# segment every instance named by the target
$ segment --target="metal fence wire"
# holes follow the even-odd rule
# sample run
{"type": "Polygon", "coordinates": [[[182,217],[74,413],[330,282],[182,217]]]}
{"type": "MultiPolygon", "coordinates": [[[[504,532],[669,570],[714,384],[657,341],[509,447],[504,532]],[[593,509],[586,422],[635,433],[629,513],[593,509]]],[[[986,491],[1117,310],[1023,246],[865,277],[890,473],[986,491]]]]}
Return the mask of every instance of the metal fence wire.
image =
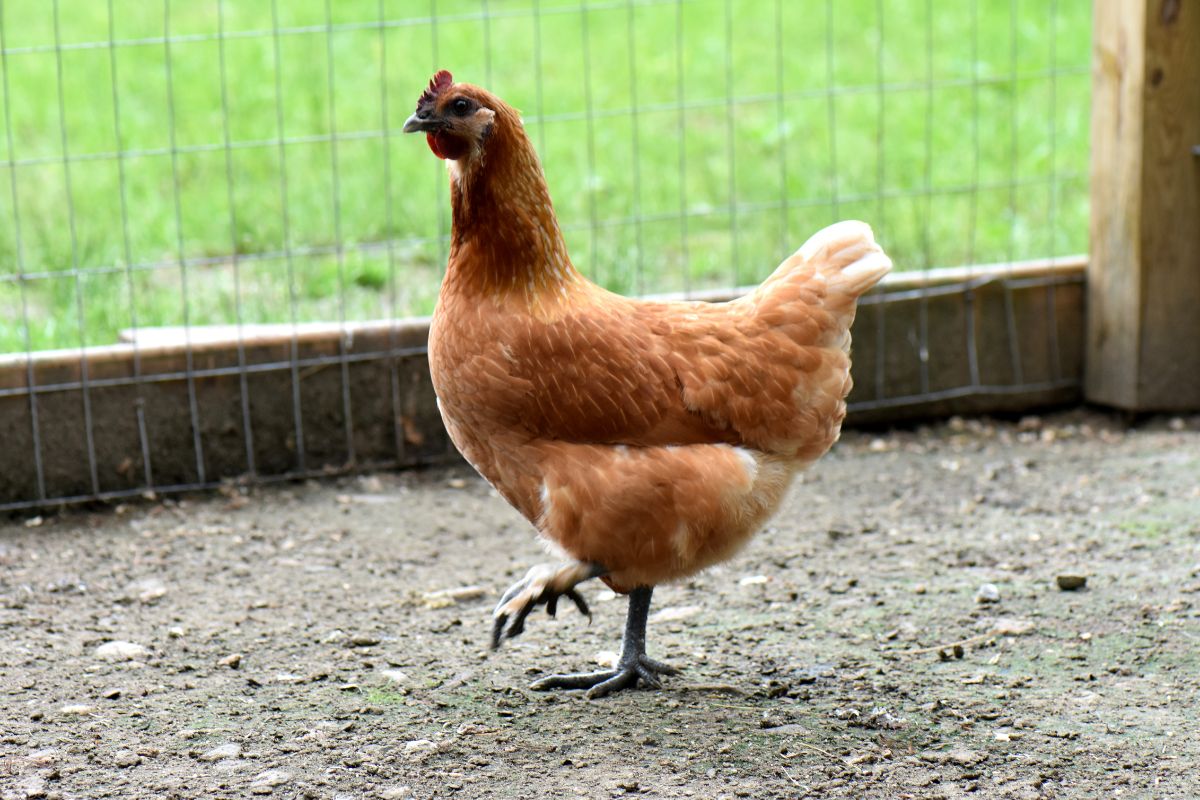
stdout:
{"type": "Polygon", "coordinates": [[[446,444],[426,441],[415,397],[426,390],[405,365],[423,359],[423,343],[394,319],[430,313],[446,258],[450,223],[445,167],[400,128],[431,73],[439,67],[490,89],[520,109],[542,159],[575,264],[594,280],[621,293],[699,295],[756,283],[818,227],[849,216],[869,221],[901,271],[928,277],[939,267],[961,267],[952,281],[917,283],[865,299],[859,320],[876,349],[851,406],[864,411],[946,398],[1071,387],[1079,378],[1064,366],[1055,286],[1079,284],[1078,274],[1030,272],[1029,260],[1065,261],[1086,250],[1091,3],[1086,0],[584,0],[338,0],[162,0],[3,0],[0,5],[3,134],[0,144],[0,354],[0,435],[8,443],[0,472],[0,510],[213,486],[233,477],[266,480],[431,460],[446,444]],[[936,363],[948,337],[929,310],[950,293],[966,298],[953,337],[966,371],[948,382],[936,363]],[[1045,334],[1029,355],[1012,295],[1031,284],[1048,288],[1045,334]],[[981,354],[973,315],[999,313],[1008,335],[1003,359],[981,354]],[[888,326],[890,301],[914,300],[916,328],[888,326]],[[896,360],[918,363],[915,382],[894,383],[896,360]],[[994,309],[975,292],[1002,281],[994,309]]]}

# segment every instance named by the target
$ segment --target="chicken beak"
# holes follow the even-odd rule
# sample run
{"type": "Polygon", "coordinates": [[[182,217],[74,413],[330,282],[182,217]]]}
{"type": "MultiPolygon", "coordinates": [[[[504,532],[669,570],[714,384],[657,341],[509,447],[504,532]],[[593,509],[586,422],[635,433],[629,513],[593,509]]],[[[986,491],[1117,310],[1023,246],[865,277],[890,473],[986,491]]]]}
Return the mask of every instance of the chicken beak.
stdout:
{"type": "Polygon", "coordinates": [[[420,116],[416,112],[405,121],[402,129],[404,133],[427,132],[436,131],[442,127],[440,120],[432,116],[420,116]]]}

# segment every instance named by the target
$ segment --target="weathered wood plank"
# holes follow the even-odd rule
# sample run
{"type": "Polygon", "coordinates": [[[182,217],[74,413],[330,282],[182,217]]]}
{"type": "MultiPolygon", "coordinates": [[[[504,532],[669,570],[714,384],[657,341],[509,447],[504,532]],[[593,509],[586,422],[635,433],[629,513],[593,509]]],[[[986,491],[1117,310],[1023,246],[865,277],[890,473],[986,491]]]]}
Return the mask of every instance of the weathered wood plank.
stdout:
{"type": "Polygon", "coordinates": [[[1200,409],[1200,159],[1193,148],[1200,144],[1200,3],[1183,0],[1099,0],[1095,5],[1091,177],[1091,253],[1088,277],[1088,338],[1085,392],[1091,401],[1139,411],[1200,409]]]}

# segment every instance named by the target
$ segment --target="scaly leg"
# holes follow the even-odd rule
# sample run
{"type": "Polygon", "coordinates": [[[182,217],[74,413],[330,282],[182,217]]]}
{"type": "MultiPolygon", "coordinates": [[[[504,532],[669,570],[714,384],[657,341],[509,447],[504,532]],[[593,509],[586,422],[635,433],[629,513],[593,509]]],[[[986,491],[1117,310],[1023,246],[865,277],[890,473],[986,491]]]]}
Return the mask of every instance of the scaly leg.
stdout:
{"type": "Polygon", "coordinates": [[[502,597],[494,612],[494,624],[492,636],[492,648],[496,650],[504,639],[511,639],[523,632],[525,620],[536,606],[544,603],[550,616],[555,616],[559,598],[564,596],[571,600],[582,613],[590,618],[590,611],[584,599],[575,588],[577,584],[605,574],[605,570],[598,565],[575,561],[555,566],[547,565],[537,565],[530,569],[524,577],[508,589],[502,597]]]}
{"type": "Polygon", "coordinates": [[[555,689],[587,689],[587,697],[592,700],[626,688],[635,687],[640,679],[649,688],[662,688],[658,675],[673,675],[678,673],[678,669],[649,658],[645,650],[645,634],[653,587],[638,587],[629,593],[629,606],[621,653],[615,668],[588,673],[550,675],[535,682],[530,688],[540,691],[555,689]]]}

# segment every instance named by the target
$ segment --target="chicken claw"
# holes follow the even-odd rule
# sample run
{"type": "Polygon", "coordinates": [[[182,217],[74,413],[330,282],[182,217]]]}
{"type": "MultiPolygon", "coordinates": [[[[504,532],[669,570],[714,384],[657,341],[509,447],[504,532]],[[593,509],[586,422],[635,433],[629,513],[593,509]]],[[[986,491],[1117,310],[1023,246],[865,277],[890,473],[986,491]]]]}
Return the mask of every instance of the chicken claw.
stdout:
{"type": "Polygon", "coordinates": [[[537,565],[530,569],[522,579],[510,587],[501,598],[494,612],[491,649],[497,649],[503,640],[514,638],[523,632],[526,619],[537,605],[544,603],[550,616],[556,616],[559,598],[565,597],[572,601],[582,614],[591,619],[590,610],[582,595],[575,588],[577,584],[604,574],[605,570],[597,565],[580,562],[570,562],[559,565],[537,565]]]}
{"type": "Polygon", "coordinates": [[[641,654],[628,659],[623,657],[614,669],[585,673],[551,675],[534,682],[530,688],[536,691],[544,691],[554,689],[587,689],[586,695],[587,699],[596,699],[623,689],[635,687],[639,680],[647,687],[657,689],[663,687],[658,675],[674,675],[679,673],[678,669],[641,654]]]}
{"type": "Polygon", "coordinates": [[[662,687],[658,675],[676,675],[680,670],[650,658],[645,653],[645,632],[653,587],[637,587],[630,592],[629,607],[621,654],[614,669],[585,673],[551,675],[534,682],[530,688],[539,691],[558,689],[578,690],[585,689],[587,699],[596,699],[627,688],[635,688],[639,681],[650,688],[657,689],[662,687]]]}

